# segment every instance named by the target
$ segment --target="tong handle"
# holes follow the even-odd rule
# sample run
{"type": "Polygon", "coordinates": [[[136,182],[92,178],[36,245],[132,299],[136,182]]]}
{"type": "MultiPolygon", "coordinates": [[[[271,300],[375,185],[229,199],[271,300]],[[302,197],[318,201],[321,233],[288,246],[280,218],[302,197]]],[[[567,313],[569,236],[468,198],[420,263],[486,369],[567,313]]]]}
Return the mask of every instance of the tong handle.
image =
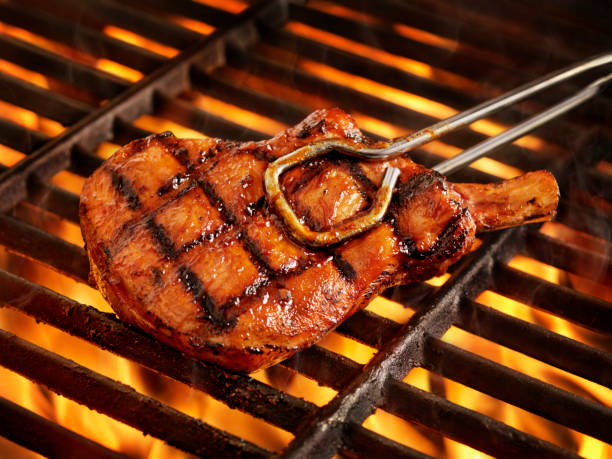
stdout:
{"type": "Polygon", "coordinates": [[[448,175],[470,164],[476,160],[502,146],[512,142],[583,103],[605,90],[612,80],[612,73],[611,73],[593,82],[572,96],[551,107],[544,111],[529,118],[517,125],[493,137],[491,137],[465,150],[461,153],[453,157],[439,163],[432,168],[444,175],[448,175]]]}

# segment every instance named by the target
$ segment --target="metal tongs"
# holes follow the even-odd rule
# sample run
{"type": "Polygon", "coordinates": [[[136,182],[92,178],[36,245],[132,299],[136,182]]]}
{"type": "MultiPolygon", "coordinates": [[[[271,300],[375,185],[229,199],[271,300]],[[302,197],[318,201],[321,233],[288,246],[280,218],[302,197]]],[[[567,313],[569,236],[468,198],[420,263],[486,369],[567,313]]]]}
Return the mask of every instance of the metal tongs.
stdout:
{"type": "MultiPolygon", "coordinates": [[[[294,212],[284,195],[279,182],[280,175],[296,165],[334,150],[349,155],[369,160],[385,160],[399,156],[457,129],[504,109],[537,93],[592,69],[612,63],[612,53],[606,53],[549,74],[476,106],[414,133],[388,141],[380,148],[357,148],[342,139],[324,140],[301,147],[271,163],[265,172],[264,185],[268,201],[285,223],[287,228],[295,239],[308,246],[321,247],[336,244],[370,229],[383,219],[388,209],[400,170],[391,166],[386,169],[381,185],[369,210],[356,218],[343,221],[328,231],[316,232],[304,226],[294,212]]],[[[570,97],[542,112],[531,117],[519,124],[466,150],[454,157],[437,164],[433,169],[444,175],[453,173],[492,151],[523,136],[560,115],[572,109],[602,92],[612,80],[612,73],[594,81],[570,97]]]]}

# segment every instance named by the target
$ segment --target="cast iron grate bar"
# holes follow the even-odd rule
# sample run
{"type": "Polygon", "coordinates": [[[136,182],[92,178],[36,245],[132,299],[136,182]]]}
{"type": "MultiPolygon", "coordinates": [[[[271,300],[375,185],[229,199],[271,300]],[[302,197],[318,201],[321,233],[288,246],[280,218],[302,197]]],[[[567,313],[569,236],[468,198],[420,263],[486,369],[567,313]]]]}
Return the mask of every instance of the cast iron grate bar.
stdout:
{"type": "Polygon", "coordinates": [[[86,340],[100,347],[202,391],[221,401],[229,407],[239,409],[295,434],[303,418],[315,411],[315,405],[266,385],[248,376],[227,372],[217,367],[192,359],[123,323],[112,314],[105,314],[90,306],[86,306],[12,274],[0,270],[0,301],[54,327],[86,340]]]}
{"type": "Polygon", "coordinates": [[[81,247],[72,244],[10,216],[0,213],[0,243],[12,251],[34,260],[47,264],[62,273],[82,282],[87,283],[89,272],[89,262],[85,250],[81,247]]]}
{"type": "Polygon", "coordinates": [[[612,215],[602,210],[582,204],[574,203],[570,200],[562,196],[559,205],[556,220],[570,227],[583,232],[600,238],[606,240],[607,229],[612,227],[612,215]]]}
{"type": "Polygon", "coordinates": [[[495,283],[490,289],[507,297],[542,309],[591,329],[607,333],[612,333],[612,310],[608,302],[573,290],[567,287],[549,282],[507,266],[498,266],[495,278],[495,283]]]}
{"type": "Polygon", "coordinates": [[[360,423],[369,415],[384,396],[385,387],[394,379],[401,380],[410,369],[422,363],[425,335],[440,336],[449,328],[456,319],[460,299],[475,295],[492,282],[490,277],[492,265],[498,257],[508,257],[516,250],[514,238],[521,233],[517,229],[495,234],[476,251],[462,260],[455,274],[429,300],[429,306],[415,314],[398,335],[370,360],[361,372],[346,385],[331,402],[319,410],[302,429],[300,434],[290,444],[284,454],[285,457],[305,457],[311,455],[331,456],[340,448],[343,425],[347,422],[360,423]]]}
{"type": "Polygon", "coordinates": [[[336,330],[343,335],[348,336],[360,342],[376,349],[380,349],[396,335],[401,328],[401,324],[363,309],[351,317],[341,324],[336,330]]]}
{"type": "Polygon", "coordinates": [[[43,0],[23,0],[26,2],[64,17],[75,23],[82,24],[95,28],[102,24],[112,24],[116,26],[136,33],[150,39],[180,50],[185,49],[203,37],[198,33],[175,24],[167,20],[157,17],[142,10],[137,10],[120,2],[105,0],[90,0],[83,2],[76,0],[57,0],[50,4],[43,0]]]}
{"type": "Polygon", "coordinates": [[[216,27],[227,27],[231,25],[235,19],[235,15],[224,10],[190,0],[149,0],[145,1],[139,0],[128,0],[129,3],[135,7],[140,8],[144,5],[147,7],[152,7],[170,14],[179,14],[185,17],[200,21],[216,27]]]}
{"type": "MultiPolygon", "coordinates": [[[[584,183],[581,185],[593,194],[608,201],[612,201],[612,189],[610,176],[595,169],[590,169],[585,171],[584,178],[577,179],[578,183],[581,179],[584,183]]],[[[606,159],[610,160],[608,154],[606,159]]]]}
{"type": "Polygon", "coordinates": [[[140,394],[130,387],[81,366],[72,361],[30,343],[8,332],[0,330],[0,341],[3,351],[0,355],[0,364],[52,390],[92,409],[111,416],[148,434],[164,440],[170,444],[193,454],[204,456],[224,454],[239,457],[268,457],[270,453],[246,441],[233,436],[182,413],[145,395],[140,394]]]}
{"type": "MultiPolygon", "coordinates": [[[[596,38],[610,37],[610,32],[608,19],[607,15],[608,11],[608,6],[606,2],[599,2],[591,0],[587,0],[579,2],[572,0],[564,0],[554,1],[545,0],[537,4],[538,9],[547,15],[551,16],[557,21],[562,21],[566,24],[570,23],[580,25],[585,32],[598,29],[601,36],[596,38]]],[[[519,3],[526,4],[523,0],[519,3]]]]}
{"type": "Polygon", "coordinates": [[[48,136],[38,131],[29,129],[4,118],[0,118],[0,136],[2,144],[20,152],[27,154],[39,147],[49,140],[48,136]]]}
{"type": "Polygon", "coordinates": [[[40,115],[56,121],[64,125],[71,125],[84,117],[92,111],[91,107],[75,100],[3,73],[0,73],[0,85],[2,85],[2,90],[0,97],[5,101],[12,104],[32,111],[40,115]]]}
{"type": "Polygon", "coordinates": [[[83,177],[87,177],[93,173],[104,162],[104,158],[95,154],[89,152],[77,145],[73,147],[70,153],[70,164],[66,167],[69,171],[77,174],[83,177]]]}
{"type": "Polygon", "coordinates": [[[54,185],[49,183],[38,180],[33,180],[29,185],[29,189],[28,202],[39,207],[73,223],[78,224],[79,220],[78,216],[79,196],[54,185]]]}
{"type": "Polygon", "coordinates": [[[118,115],[131,120],[143,113],[150,113],[154,103],[153,98],[155,91],[162,92],[171,97],[189,88],[189,67],[196,62],[208,62],[213,66],[222,63],[224,46],[240,32],[244,35],[246,29],[253,30],[256,22],[262,20],[282,22],[287,11],[286,1],[281,0],[261,2],[238,15],[233,25],[226,29],[218,29],[209,36],[199,40],[182,53],[152,73],[142,79],[119,96],[73,125],[51,141],[10,169],[0,175],[0,194],[12,197],[2,202],[2,210],[6,210],[25,198],[27,194],[26,182],[34,175],[44,179],[58,171],[67,167],[70,161],[70,151],[78,144],[88,150],[93,150],[100,143],[111,138],[114,120],[118,115]]]}
{"type": "Polygon", "coordinates": [[[425,454],[377,435],[371,431],[355,424],[348,424],[346,428],[345,442],[341,450],[347,457],[372,458],[379,458],[384,457],[395,458],[418,459],[431,459],[431,456],[425,454]]]}
{"type": "Polygon", "coordinates": [[[150,73],[165,62],[166,58],[148,50],[117,39],[98,31],[85,26],[81,23],[65,20],[47,12],[30,8],[25,8],[20,4],[10,1],[0,3],[0,20],[8,24],[28,30],[45,38],[52,40],[79,51],[95,57],[108,59],[145,73],[150,73]],[[79,40],[75,40],[75,36],[79,36],[79,40]]]}
{"type": "MultiPolygon", "coordinates": [[[[546,363],[607,387],[612,388],[612,355],[603,351],[563,336],[541,327],[516,318],[468,299],[462,302],[458,318],[455,325],[469,332],[522,353],[546,363]],[[570,354],[572,359],[566,358],[570,354]]],[[[400,330],[400,324],[365,311],[361,311],[340,325],[336,331],[370,346],[379,349],[400,330]]],[[[410,294],[398,299],[398,291],[411,288],[396,287],[391,295],[396,295],[394,300],[405,304],[410,301],[410,294]]],[[[420,284],[419,288],[431,293],[437,289],[427,284],[420,284]]],[[[571,291],[567,293],[573,304],[582,304],[571,291]]],[[[422,309],[424,304],[416,304],[414,309],[422,309]]],[[[415,303],[422,303],[422,298],[418,298],[415,303]]],[[[417,296],[422,296],[420,291],[417,296]]]]}
{"type": "MultiPolygon", "coordinates": [[[[500,454],[500,451],[519,451],[532,457],[541,457],[545,452],[545,457],[578,457],[570,452],[544,441],[523,433],[498,421],[452,403],[437,396],[396,381],[391,381],[380,406],[387,411],[419,425],[434,429],[451,438],[491,454],[500,454]],[[465,419],[470,429],[465,430],[459,426],[465,419]],[[412,397],[411,401],[405,401],[406,397],[412,397]],[[414,402],[413,398],[419,398],[418,402],[414,402]],[[409,408],[404,404],[409,403],[409,408]]],[[[352,375],[360,371],[362,366],[348,359],[344,358],[336,360],[336,370],[347,376],[339,378],[332,376],[320,382],[340,391],[350,380],[352,375]]],[[[315,365],[300,367],[300,371],[306,370],[306,374],[318,375],[315,365]]],[[[320,351],[311,351],[314,360],[322,355],[320,351]]],[[[349,433],[344,433],[344,440],[350,443],[349,433]]],[[[473,368],[466,365],[466,372],[473,368]]],[[[294,359],[299,363],[299,358],[294,359]]]]}
{"type": "Polygon", "coordinates": [[[609,428],[612,422],[612,409],[573,394],[476,355],[433,337],[428,337],[425,341],[425,360],[424,367],[472,388],[566,426],[602,440],[608,443],[612,443],[612,433],[609,428]]]}
{"type": "Polygon", "coordinates": [[[355,428],[351,433],[353,437],[350,442],[346,442],[341,451],[345,457],[356,457],[366,459],[375,459],[383,456],[396,458],[415,459],[432,459],[432,457],[410,448],[404,445],[382,437],[363,427],[349,425],[346,429],[355,428]]]}
{"type": "MultiPolygon", "coordinates": [[[[29,193],[27,202],[45,210],[53,213],[59,217],[78,224],[79,219],[78,214],[79,197],[72,193],[49,183],[35,179],[29,185],[29,193]]],[[[0,173],[8,168],[0,164],[0,173]]],[[[32,257],[37,257],[33,253],[32,257]]]]}
{"type": "Polygon", "coordinates": [[[194,89],[243,108],[271,118],[289,125],[294,125],[306,117],[311,111],[283,99],[244,87],[238,82],[234,82],[230,79],[225,77],[222,72],[214,71],[210,73],[195,64],[191,72],[191,79],[194,89]]]}
{"type": "MultiPolygon", "coordinates": [[[[560,52],[570,58],[578,53],[590,52],[594,49],[599,50],[609,35],[609,29],[605,29],[606,33],[597,33],[592,26],[603,18],[598,18],[596,11],[601,10],[602,5],[592,4],[592,9],[584,8],[588,29],[584,28],[584,34],[577,32],[580,15],[576,8],[578,1],[566,9],[572,13],[570,22],[559,16],[564,8],[557,3],[553,9],[549,6],[547,14],[542,11],[539,4],[520,5],[520,2],[498,2],[497,8],[487,8],[484,15],[482,10],[489,4],[485,1],[474,0],[455,2],[451,5],[429,0],[419,0],[413,3],[416,7],[435,12],[440,16],[452,17],[466,27],[474,27],[482,33],[491,36],[494,30],[499,30],[509,37],[523,44],[528,43],[530,47],[540,52],[532,57],[537,57],[553,52],[560,52]],[[575,37],[575,40],[564,40],[560,37],[575,37]],[[520,24],[520,31],[511,25],[520,24]]],[[[489,46],[498,53],[504,53],[503,41],[499,40],[489,40],[489,46]]],[[[515,55],[518,60],[523,53],[530,56],[524,49],[522,54],[520,48],[515,48],[515,55]]]]}
{"type": "Polygon", "coordinates": [[[575,274],[582,275],[590,275],[585,271],[586,267],[592,267],[597,271],[594,275],[594,279],[609,285],[612,284],[612,261],[602,253],[584,249],[575,245],[565,244],[559,240],[539,232],[530,232],[526,240],[526,251],[528,255],[538,259],[545,263],[575,274]]]}
{"type": "Polygon", "coordinates": [[[316,345],[314,345],[300,352],[284,362],[283,365],[296,370],[303,374],[308,376],[315,380],[320,384],[330,387],[336,390],[341,390],[356,377],[357,377],[363,368],[363,366],[346,357],[328,350],[316,345]]]}
{"type": "Polygon", "coordinates": [[[577,458],[581,457],[572,452],[527,434],[481,414],[455,404],[443,398],[398,381],[394,381],[390,383],[380,407],[386,411],[409,421],[429,427],[450,438],[491,455],[499,457],[562,458],[577,458]]]}
{"type": "MultiPolygon", "coordinates": [[[[291,52],[299,51],[299,55],[324,64],[348,73],[355,74],[403,90],[407,88],[413,93],[458,109],[466,109],[491,97],[501,94],[504,89],[494,86],[478,90],[480,97],[465,95],[473,93],[463,88],[456,89],[446,84],[434,84],[429,80],[356,54],[336,48],[328,43],[321,43],[310,38],[286,31],[268,28],[263,30],[265,39],[267,43],[291,52]]],[[[571,147],[574,140],[571,136],[567,138],[559,135],[561,127],[579,137],[583,131],[583,122],[588,122],[598,125],[607,132],[606,139],[610,144],[612,135],[607,126],[603,113],[607,113],[607,105],[593,101],[585,114],[579,115],[580,108],[566,117],[568,121],[561,119],[553,125],[544,126],[538,130],[538,135],[552,143],[571,147]]],[[[539,96],[541,103],[524,103],[520,109],[513,107],[491,117],[496,121],[508,124],[515,124],[518,119],[523,119],[525,113],[535,113],[543,109],[542,103],[551,104],[564,98],[569,91],[578,89],[569,82],[559,88],[553,88],[539,96]]],[[[506,84],[505,88],[516,87],[541,75],[531,74],[514,80],[512,84],[506,84]]],[[[495,83],[500,82],[500,77],[494,76],[489,80],[495,83]]],[[[483,80],[485,76],[479,73],[479,78],[474,78],[475,82],[483,80]]],[[[499,71],[506,76],[510,73],[506,68],[499,71]]],[[[424,58],[421,62],[432,64],[431,59],[424,58]]],[[[465,79],[465,74],[461,69],[458,73],[465,79]]],[[[486,67],[491,71],[491,64],[487,62],[486,67]]],[[[416,56],[408,54],[412,59],[416,56]]],[[[331,22],[336,19],[332,16],[331,22]]],[[[455,71],[461,66],[457,65],[455,71]]]]}
{"type": "Polygon", "coordinates": [[[269,137],[268,135],[253,129],[246,127],[240,125],[224,119],[212,113],[206,112],[183,100],[166,97],[160,94],[156,94],[156,100],[159,104],[158,115],[209,135],[215,137],[237,140],[261,140],[269,137]]]}
{"type": "MultiPolygon", "coordinates": [[[[232,65],[246,71],[280,83],[288,81],[308,92],[319,95],[348,110],[367,114],[372,117],[384,120],[397,125],[411,131],[418,127],[426,127],[440,120],[435,118],[409,109],[394,103],[318,77],[258,55],[254,53],[242,53],[236,50],[229,50],[228,62],[232,65]]],[[[511,166],[535,169],[543,168],[554,169],[556,165],[550,157],[545,157],[532,151],[512,145],[507,145],[499,152],[492,152],[489,156],[493,158],[503,158],[503,162],[511,166]]],[[[472,146],[488,137],[475,131],[467,130],[460,130],[444,137],[444,142],[462,149],[472,146]]]]}
{"type": "Polygon", "coordinates": [[[66,57],[35,46],[8,35],[0,35],[0,58],[7,60],[29,70],[40,73],[46,76],[94,94],[100,99],[109,99],[117,95],[128,87],[130,83],[128,81],[92,67],[86,66],[66,57]]]}
{"type": "Polygon", "coordinates": [[[119,145],[124,145],[128,143],[133,140],[146,137],[153,133],[145,129],[140,128],[129,122],[125,121],[120,117],[116,117],[114,121],[113,136],[113,142],[119,145]]]}
{"type": "MultiPolygon", "coordinates": [[[[456,325],[467,331],[504,346],[512,349],[573,374],[587,379],[612,389],[612,355],[606,352],[550,331],[544,328],[513,317],[473,301],[465,301],[462,305],[456,325]]],[[[581,304],[575,298],[573,304],[581,304]]]]}
{"type": "Polygon", "coordinates": [[[65,428],[6,399],[0,397],[0,434],[6,438],[33,451],[48,457],[63,457],[67,459],[77,459],[85,457],[92,459],[125,459],[129,457],[106,448],[65,428]]]}

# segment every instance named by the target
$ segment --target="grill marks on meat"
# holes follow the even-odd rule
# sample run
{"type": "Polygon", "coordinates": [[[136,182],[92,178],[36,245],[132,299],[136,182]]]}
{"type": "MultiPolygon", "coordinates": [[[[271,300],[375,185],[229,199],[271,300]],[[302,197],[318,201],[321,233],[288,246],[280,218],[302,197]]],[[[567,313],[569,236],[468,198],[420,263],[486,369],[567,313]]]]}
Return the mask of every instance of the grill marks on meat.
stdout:
{"type": "MultiPolygon", "coordinates": [[[[239,144],[216,139],[184,140],[165,133],[132,142],[120,150],[86,181],[80,204],[82,228],[97,285],[120,317],[187,353],[234,370],[249,371],[274,363],[309,345],[359,309],[383,289],[394,284],[425,279],[443,272],[472,246],[476,224],[464,202],[472,204],[484,215],[475,219],[481,228],[502,223],[487,217],[485,201],[479,198],[485,190],[495,197],[500,209],[512,186],[493,191],[462,184],[457,191],[435,173],[402,157],[386,163],[357,161],[333,154],[301,165],[284,174],[281,182],[296,211],[312,229],[325,230],[369,207],[388,163],[402,171],[390,214],[377,228],[335,247],[313,250],[296,244],[285,232],[282,223],[265,203],[262,176],[269,162],[313,140],[341,137],[356,142],[366,142],[348,115],[338,109],[317,111],[301,123],[268,141],[239,144]]],[[[535,202],[539,213],[542,202],[535,202]]]]}

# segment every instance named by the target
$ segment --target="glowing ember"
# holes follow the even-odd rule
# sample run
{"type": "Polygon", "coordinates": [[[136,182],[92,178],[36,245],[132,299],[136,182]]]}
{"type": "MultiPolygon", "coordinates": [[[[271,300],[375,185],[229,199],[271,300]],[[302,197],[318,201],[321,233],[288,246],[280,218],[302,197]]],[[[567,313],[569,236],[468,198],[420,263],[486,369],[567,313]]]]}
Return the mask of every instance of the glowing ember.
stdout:
{"type": "Polygon", "coordinates": [[[41,132],[51,137],[55,136],[62,132],[64,128],[60,123],[41,116],[31,111],[8,103],[0,100],[0,116],[24,127],[41,132]]]}
{"type": "Polygon", "coordinates": [[[54,53],[69,57],[74,60],[83,64],[90,65],[94,63],[95,59],[70,47],[38,35],[32,33],[27,30],[2,23],[0,23],[0,33],[14,37],[38,47],[54,53]]]}
{"type": "Polygon", "coordinates": [[[202,22],[187,18],[181,17],[171,17],[170,19],[184,27],[199,33],[203,35],[208,35],[212,33],[215,29],[214,27],[208,24],[202,22]]]}
{"type": "Polygon", "coordinates": [[[221,1],[217,0],[194,0],[194,1],[220,9],[234,14],[238,14],[248,7],[248,3],[238,0],[225,0],[221,1]]]}
{"type": "Polygon", "coordinates": [[[255,129],[272,136],[289,127],[285,124],[259,114],[202,94],[198,94],[192,99],[192,103],[205,111],[230,121],[255,129]]]}
{"type": "Polygon", "coordinates": [[[0,145],[0,164],[7,166],[12,166],[25,157],[25,155],[10,148],[0,145]]]}
{"type": "Polygon", "coordinates": [[[294,22],[290,22],[284,27],[288,30],[297,35],[316,40],[331,46],[359,55],[386,65],[392,66],[411,74],[430,79],[434,78],[439,81],[462,90],[482,90],[483,88],[471,81],[460,76],[440,69],[436,69],[419,61],[396,55],[387,52],[343,37],[335,34],[300,23],[294,22]]]}
{"type": "Polygon", "coordinates": [[[381,22],[379,19],[366,13],[361,12],[344,6],[335,4],[321,0],[312,0],[308,2],[308,7],[311,8],[326,12],[326,13],[347,18],[367,24],[380,24],[381,22]]]}
{"type": "Polygon", "coordinates": [[[136,46],[140,47],[169,58],[178,54],[178,50],[156,41],[154,41],[125,29],[112,25],[106,25],[103,30],[105,34],[136,46]]]}
{"type": "Polygon", "coordinates": [[[411,39],[439,47],[451,51],[455,50],[460,46],[458,41],[449,39],[432,34],[414,27],[403,24],[394,24],[393,27],[395,31],[401,35],[411,39]]]}
{"type": "Polygon", "coordinates": [[[31,71],[5,60],[0,59],[0,71],[15,77],[26,81],[42,88],[49,89],[49,85],[46,77],[39,73],[31,71]]]}
{"type": "Polygon", "coordinates": [[[97,68],[104,71],[132,82],[135,82],[139,80],[144,76],[143,73],[125,66],[116,62],[105,59],[98,59],[95,64],[97,68]]]}

